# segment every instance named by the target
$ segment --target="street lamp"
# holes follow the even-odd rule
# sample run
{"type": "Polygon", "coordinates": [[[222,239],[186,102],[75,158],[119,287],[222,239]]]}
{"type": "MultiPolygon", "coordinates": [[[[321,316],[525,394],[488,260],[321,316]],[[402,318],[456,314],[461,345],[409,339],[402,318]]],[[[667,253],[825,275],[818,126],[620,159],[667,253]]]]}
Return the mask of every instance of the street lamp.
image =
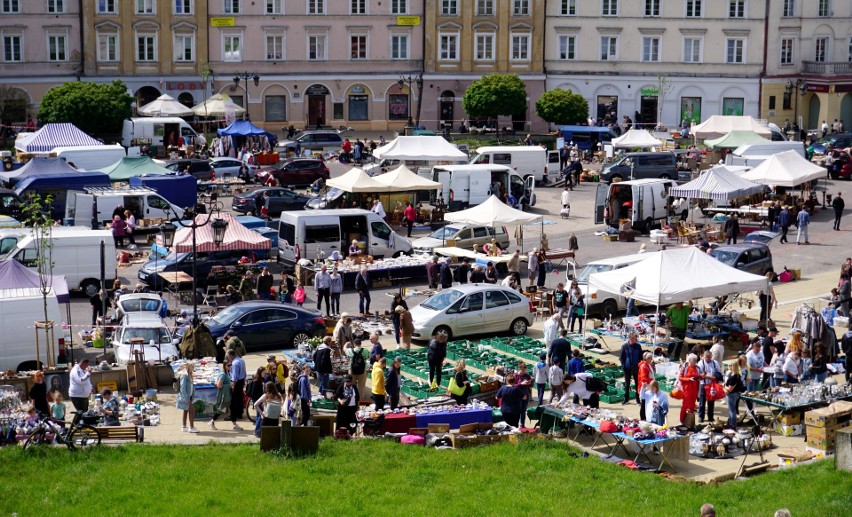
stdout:
{"type": "MultiPolygon", "coordinates": [[[[796,79],[795,83],[789,78],[785,86],[785,92],[788,96],[788,97],[794,94],[794,92],[798,92],[800,94],[795,96],[794,101],[794,125],[799,126],[798,121],[798,102],[799,96],[804,96],[807,92],[808,85],[806,80],[802,79],[796,79]]],[[[801,132],[801,127],[798,128],[801,132]]],[[[800,137],[800,134],[795,136],[800,137]]]]}
{"type": "MultiPolygon", "coordinates": [[[[197,229],[210,223],[215,211],[216,217],[212,224],[214,246],[219,247],[223,243],[228,222],[219,217],[224,205],[212,198],[207,204],[208,205],[207,216],[203,222],[196,221],[196,213],[188,208],[183,215],[193,221],[189,224],[179,220],[176,222],[182,227],[191,229],[192,239],[192,299],[193,309],[192,324],[193,328],[198,327],[197,288],[196,267],[197,257],[196,234],[197,229]]],[[[159,226],[164,248],[171,248],[174,244],[174,238],[178,227],[169,221],[159,226]]]]}
{"type": "Polygon", "coordinates": [[[413,123],[417,127],[419,126],[422,100],[423,77],[422,72],[413,77],[410,73],[408,76],[401,75],[397,82],[400,88],[406,85],[408,86],[408,124],[410,127],[413,123]],[[412,119],[411,112],[411,102],[412,84],[416,84],[418,92],[417,114],[416,125],[412,119]]]}
{"type": "Polygon", "coordinates": [[[245,82],[245,91],[246,95],[245,100],[245,106],[242,107],[245,107],[247,119],[248,117],[248,100],[249,94],[248,90],[249,80],[251,79],[256,87],[259,86],[260,77],[257,73],[251,72],[246,71],[246,72],[236,74],[233,79],[235,86],[239,87],[241,80],[245,82]]]}

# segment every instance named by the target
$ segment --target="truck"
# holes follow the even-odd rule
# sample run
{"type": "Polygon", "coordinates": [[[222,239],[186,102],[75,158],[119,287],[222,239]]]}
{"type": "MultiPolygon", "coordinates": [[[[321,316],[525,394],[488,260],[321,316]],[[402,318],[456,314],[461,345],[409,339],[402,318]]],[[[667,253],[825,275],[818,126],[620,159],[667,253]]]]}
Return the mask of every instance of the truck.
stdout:
{"type": "Polygon", "coordinates": [[[477,148],[469,164],[496,164],[509,166],[523,177],[533,176],[538,183],[549,183],[551,171],[555,180],[559,179],[559,151],[551,151],[539,146],[485,146],[477,148]]]}
{"type": "Polygon", "coordinates": [[[469,165],[445,165],[433,167],[431,180],[442,183],[443,187],[437,190],[437,196],[446,203],[451,211],[459,210],[478,205],[494,195],[502,200],[508,186],[509,190],[518,201],[518,206],[524,208],[535,205],[536,200],[535,191],[535,179],[531,175],[525,178],[506,165],[481,164],[469,165]]]}
{"type": "MultiPolygon", "coordinates": [[[[177,145],[180,137],[184,139],[185,143],[191,145],[199,143],[203,140],[196,132],[184,119],[177,117],[136,117],[124,119],[122,131],[122,146],[127,147],[133,147],[143,145],[149,145],[153,152],[172,144],[177,145]]],[[[162,155],[167,153],[156,153],[162,155]]]]}
{"type": "Polygon", "coordinates": [[[73,190],[81,190],[86,187],[110,187],[111,181],[107,174],[99,172],[82,172],[72,173],[67,173],[30,177],[16,184],[15,191],[19,198],[26,200],[29,195],[38,194],[43,200],[47,195],[52,196],[51,207],[51,217],[56,220],[60,220],[64,216],[67,196],[67,192],[73,190]]]}
{"type": "MultiPolygon", "coordinates": [[[[48,345],[43,331],[38,337],[39,343],[37,356],[35,321],[43,321],[45,313],[45,300],[39,288],[18,288],[14,289],[0,289],[0,332],[4,336],[0,343],[0,370],[26,371],[39,369],[38,361],[46,365],[48,361],[48,345]]],[[[55,293],[51,290],[46,299],[48,321],[53,321],[56,325],[53,330],[55,334],[62,335],[59,305],[55,293]]],[[[52,350],[57,351],[57,343],[53,343],[52,350]]],[[[23,394],[22,400],[29,397],[23,394]]]]}
{"type": "Polygon", "coordinates": [[[611,227],[618,228],[620,221],[626,219],[630,221],[634,229],[647,233],[656,225],[668,218],[669,189],[677,185],[676,180],[660,179],[643,179],[608,184],[598,183],[595,200],[595,224],[606,224],[611,227]]]}
{"type": "Polygon", "coordinates": [[[87,146],[57,147],[50,152],[50,156],[64,158],[68,164],[79,170],[92,171],[100,169],[111,165],[117,162],[127,155],[125,148],[120,145],[104,145],[94,146],[87,146]]]}
{"type": "Polygon", "coordinates": [[[135,188],[142,187],[147,187],[152,189],[174,206],[182,208],[195,207],[197,203],[197,181],[192,175],[144,175],[130,178],[129,182],[130,186],[135,188]]]}
{"type": "MultiPolygon", "coordinates": [[[[137,221],[141,219],[181,219],[184,212],[180,207],[174,206],[152,189],[147,187],[114,188],[110,187],[89,187],[79,191],[71,191],[67,192],[66,211],[64,221],[66,225],[83,226],[89,226],[93,229],[102,228],[113,219],[114,210],[120,205],[129,210],[137,217],[137,221]]],[[[136,232],[158,231],[158,226],[137,226],[136,232]]]]}

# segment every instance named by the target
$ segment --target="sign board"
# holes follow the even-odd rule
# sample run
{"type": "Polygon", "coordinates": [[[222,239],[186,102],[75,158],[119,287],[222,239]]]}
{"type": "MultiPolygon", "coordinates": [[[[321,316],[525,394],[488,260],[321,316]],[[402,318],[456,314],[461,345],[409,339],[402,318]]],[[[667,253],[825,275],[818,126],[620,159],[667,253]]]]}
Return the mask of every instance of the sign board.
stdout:
{"type": "Polygon", "coordinates": [[[419,26],[421,22],[421,16],[397,16],[397,25],[404,26],[419,26]]]}
{"type": "Polygon", "coordinates": [[[210,27],[235,27],[236,23],[235,17],[212,17],[210,20],[210,27]]]}
{"type": "Polygon", "coordinates": [[[305,90],[305,95],[329,95],[330,91],[323,85],[316,84],[309,87],[305,90]]]}
{"type": "Polygon", "coordinates": [[[651,88],[644,88],[640,90],[640,94],[643,96],[658,96],[660,92],[658,88],[649,87],[651,88]]]}
{"type": "Polygon", "coordinates": [[[98,382],[96,388],[98,393],[102,393],[103,389],[108,388],[114,393],[118,392],[118,381],[106,381],[104,382],[98,382]]]}

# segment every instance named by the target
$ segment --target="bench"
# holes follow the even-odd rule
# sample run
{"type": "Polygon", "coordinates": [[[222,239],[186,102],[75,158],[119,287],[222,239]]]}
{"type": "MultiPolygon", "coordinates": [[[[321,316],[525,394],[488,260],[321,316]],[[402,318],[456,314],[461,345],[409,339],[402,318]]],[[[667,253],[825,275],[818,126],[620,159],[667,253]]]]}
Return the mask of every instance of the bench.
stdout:
{"type": "Polygon", "coordinates": [[[108,427],[95,427],[102,441],[103,440],[131,440],[141,444],[144,440],[144,428],[137,426],[110,426],[108,427]]]}

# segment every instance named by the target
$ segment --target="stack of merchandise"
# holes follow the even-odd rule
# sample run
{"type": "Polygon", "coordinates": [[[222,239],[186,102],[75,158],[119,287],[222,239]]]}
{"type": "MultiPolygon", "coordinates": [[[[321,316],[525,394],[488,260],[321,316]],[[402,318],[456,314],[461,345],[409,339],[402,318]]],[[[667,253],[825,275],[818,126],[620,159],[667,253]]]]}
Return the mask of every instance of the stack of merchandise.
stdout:
{"type": "Polygon", "coordinates": [[[808,446],[823,451],[834,451],[837,431],[852,425],[852,402],[844,401],[838,401],[827,407],[805,412],[806,437],[808,446]]]}

